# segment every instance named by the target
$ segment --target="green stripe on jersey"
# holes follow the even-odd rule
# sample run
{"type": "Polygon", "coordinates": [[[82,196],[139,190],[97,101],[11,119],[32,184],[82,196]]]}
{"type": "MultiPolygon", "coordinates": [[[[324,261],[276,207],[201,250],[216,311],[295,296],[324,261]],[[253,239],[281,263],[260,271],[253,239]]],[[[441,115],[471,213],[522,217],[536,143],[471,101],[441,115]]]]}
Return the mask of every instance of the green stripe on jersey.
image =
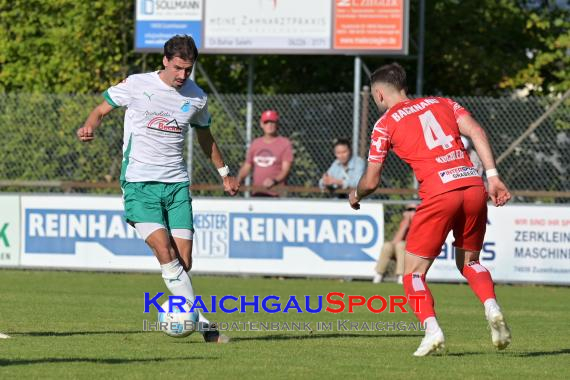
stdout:
{"type": "Polygon", "coordinates": [[[122,181],[126,181],[126,175],[127,167],[129,163],[129,157],[132,146],[132,139],[133,135],[131,134],[129,138],[129,142],[127,147],[124,153],[123,158],[121,170],[120,179],[122,181]]]}
{"type": "Polygon", "coordinates": [[[108,90],[106,90],[103,94],[104,99],[114,108],[116,108],[121,107],[115,103],[110,96],[108,92],[108,90]]]}
{"type": "Polygon", "coordinates": [[[207,123],[207,125],[192,124],[191,122],[191,127],[196,128],[203,128],[201,129],[209,128],[211,123],[211,117],[209,117],[209,119],[207,123]]]}

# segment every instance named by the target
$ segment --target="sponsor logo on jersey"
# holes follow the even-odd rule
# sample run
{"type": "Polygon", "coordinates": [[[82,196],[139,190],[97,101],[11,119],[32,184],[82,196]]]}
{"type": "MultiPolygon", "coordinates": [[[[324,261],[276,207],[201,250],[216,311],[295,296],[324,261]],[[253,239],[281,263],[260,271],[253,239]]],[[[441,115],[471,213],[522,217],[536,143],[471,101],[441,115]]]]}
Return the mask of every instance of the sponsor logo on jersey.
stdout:
{"type": "Polygon", "coordinates": [[[157,116],[149,121],[147,128],[164,132],[172,133],[176,133],[178,134],[182,133],[182,129],[177,123],[176,119],[168,119],[161,116],[157,116]]]}
{"type": "Polygon", "coordinates": [[[155,116],[171,117],[172,115],[172,113],[165,111],[145,111],[145,117],[148,119],[155,116]]]}
{"type": "Polygon", "coordinates": [[[465,155],[463,151],[459,149],[448,153],[448,154],[436,157],[436,162],[440,163],[444,163],[456,160],[463,159],[465,155]]]}
{"type": "Polygon", "coordinates": [[[151,99],[151,97],[155,94],[150,93],[150,94],[146,92],[143,92],[143,93],[148,99],[150,103],[151,99]]]}
{"type": "Polygon", "coordinates": [[[478,177],[479,175],[476,169],[472,167],[462,166],[439,171],[439,176],[443,183],[446,183],[463,178],[472,177],[478,177]]]}
{"type": "Polygon", "coordinates": [[[181,111],[186,113],[190,111],[190,108],[191,104],[189,100],[187,100],[182,104],[181,109],[181,111]]]}

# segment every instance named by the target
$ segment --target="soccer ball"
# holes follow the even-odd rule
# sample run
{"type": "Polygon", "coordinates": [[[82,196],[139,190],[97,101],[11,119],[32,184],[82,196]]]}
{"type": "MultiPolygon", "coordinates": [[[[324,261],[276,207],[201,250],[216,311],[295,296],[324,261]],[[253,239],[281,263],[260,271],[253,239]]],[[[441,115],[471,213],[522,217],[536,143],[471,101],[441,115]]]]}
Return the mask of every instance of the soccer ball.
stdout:
{"type": "Polygon", "coordinates": [[[170,312],[170,301],[168,300],[161,305],[164,312],[158,312],[158,322],[161,323],[167,322],[166,329],[163,323],[160,328],[163,332],[170,336],[179,338],[186,337],[193,333],[196,329],[199,316],[197,309],[190,313],[191,305],[187,303],[181,306],[175,305],[172,308],[172,312],[170,312]]]}

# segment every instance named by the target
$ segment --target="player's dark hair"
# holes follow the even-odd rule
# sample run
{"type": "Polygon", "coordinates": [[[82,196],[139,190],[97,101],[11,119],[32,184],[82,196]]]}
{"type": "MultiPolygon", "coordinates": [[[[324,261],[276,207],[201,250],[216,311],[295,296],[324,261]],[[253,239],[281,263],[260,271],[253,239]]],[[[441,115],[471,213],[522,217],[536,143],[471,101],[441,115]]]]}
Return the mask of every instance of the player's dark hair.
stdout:
{"type": "Polygon", "coordinates": [[[407,90],[406,79],[406,72],[403,67],[396,63],[392,63],[387,65],[382,66],[373,72],[370,77],[370,86],[380,82],[389,84],[399,91],[403,89],[403,90],[407,90]]]}
{"type": "Polygon", "coordinates": [[[340,137],[333,140],[333,149],[337,147],[336,146],[340,145],[344,145],[348,147],[349,150],[352,150],[351,144],[349,139],[344,137],[340,137]]]}
{"type": "Polygon", "coordinates": [[[198,57],[198,50],[194,41],[193,38],[187,35],[176,35],[167,41],[164,46],[164,55],[169,61],[175,57],[178,57],[184,60],[189,61],[195,62],[198,57]]]}

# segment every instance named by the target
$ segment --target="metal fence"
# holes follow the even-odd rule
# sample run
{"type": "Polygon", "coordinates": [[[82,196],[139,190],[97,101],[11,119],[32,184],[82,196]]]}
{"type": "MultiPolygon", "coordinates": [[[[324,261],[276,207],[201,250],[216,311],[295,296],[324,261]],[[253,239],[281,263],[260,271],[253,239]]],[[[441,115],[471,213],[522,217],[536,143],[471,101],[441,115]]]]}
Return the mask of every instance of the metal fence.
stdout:
{"type": "MultiPolygon", "coordinates": [[[[0,98],[0,183],[0,191],[63,191],[48,184],[38,187],[38,181],[69,181],[103,183],[115,182],[120,174],[123,112],[119,110],[112,112],[105,120],[94,142],[82,145],[75,139],[75,131],[83,122],[89,112],[103,98],[92,95],[4,94],[0,98]],[[14,181],[35,181],[35,187],[9,186],[14,181]]],[[[269,108],[278,110],[281,115],[281,133],[292,140],[295,151],[295,161],[288,184],[298,186],[316,186],[318,180],[334,159],[331,143],[337,137],[353,137],[353,93],[327,93],[320,94],[254,95],[253,100],[254,127],[253,138],[262,135],[257,120],[263,110],[269,108]]],[[[499,169],[512,190],[526,190],[560,192],[570,191],[570,102],[566,101],[551,114],[499,164],[499,169]]],[[[554,103],[555,99],[536,97],[519,98],[457,97],[453,98],[466,107],[487,130],[496,155],[499,155],[554,103]]],[[[237,171],[245,156],[246,145],[246,94],[211,96],[212,130],[233,172],[237,171]]],[[[394,155],[390,154],[383,173],[382,187],[412,188],[414,184],[412,172],[407,165],[394,155]]],[[[192,167],[193,184],[219,184],[218,174],[194,141],[192,167]]],[[[373,125],[380,115],[372,100],[363,93],[364,110],[358,110],[367,122],[360,128],[359,155],[367,154],[369,136],[373,125]]],[[[567,202],[569,198],[543,197],[541,201],[567,202]]],[[[80,191],[100,191],[113,192],[117,189],[84,189],[80,191]]],[[[534,201],[534,198],[519,197],[521,201],[534,201]]],[[[298,196],[319,196],[309,193],[298,196]]]]}

